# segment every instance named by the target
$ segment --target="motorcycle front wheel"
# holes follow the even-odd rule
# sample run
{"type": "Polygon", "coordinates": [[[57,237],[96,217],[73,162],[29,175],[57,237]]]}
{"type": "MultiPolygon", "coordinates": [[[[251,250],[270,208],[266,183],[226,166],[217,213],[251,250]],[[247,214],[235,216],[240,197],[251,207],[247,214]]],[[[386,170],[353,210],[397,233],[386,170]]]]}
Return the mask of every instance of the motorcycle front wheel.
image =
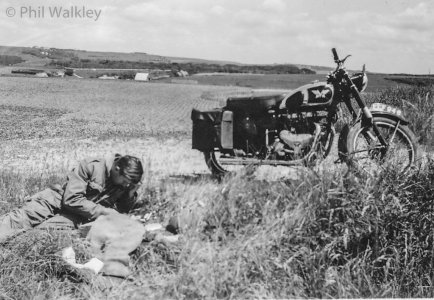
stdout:
{"type": "Polygon", "coordinates": [[[401,173],[405,172],[417,161],[417,145],[416,138],[412,131],[406,126],[401,124],[394,120],[382,117],[374,117],[374,121],[382,135],[388,144],[387,148],[383,147],[373,131],[372,127],[368,127],[362,126],[361,121],[351,128],[348,134],[346,143],[347,151],[347,162],[350,167],[354,168],[358,171],[363,171],[371,175],[387,168],[392,168],[401,173]]]}

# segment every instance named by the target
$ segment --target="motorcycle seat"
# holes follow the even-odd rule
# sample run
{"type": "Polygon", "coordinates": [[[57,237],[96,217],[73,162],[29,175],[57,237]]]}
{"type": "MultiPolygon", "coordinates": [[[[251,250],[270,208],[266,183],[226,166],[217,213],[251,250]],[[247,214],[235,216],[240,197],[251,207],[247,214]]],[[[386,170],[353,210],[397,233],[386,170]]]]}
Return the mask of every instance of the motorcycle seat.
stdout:
{"type": "Polygon", "coordinates": [[[286,94],[278,94],[274,95],[261,96],[241,97],[231,97],[227,99],[226,104],[226,109],[236,111],[242,111],[252,113],[257,113],[266,111],[266,110],[274,108],[279,106],[280,102],[285,98],[286,94]]]}

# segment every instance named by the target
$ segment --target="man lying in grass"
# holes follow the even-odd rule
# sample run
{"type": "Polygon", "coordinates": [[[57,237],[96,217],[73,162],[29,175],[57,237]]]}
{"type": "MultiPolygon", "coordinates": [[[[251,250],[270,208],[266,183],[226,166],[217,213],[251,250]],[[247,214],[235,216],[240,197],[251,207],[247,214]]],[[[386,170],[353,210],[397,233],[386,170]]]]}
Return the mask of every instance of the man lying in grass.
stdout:
{"type": "Polygon", "coordinates": [[[117,154],[109,159],[99,158],[91,158],[80,161],[79,165],[68,174],[67,181],[63,186],[54,185],[30,197],[21,208],[12,211],[0,217],[0,243],[20,232],[34,227],[45,228],[76,228],[81,224],[95,220],[98,216],[129,212],[135,205],[137,198],[137,189],[139,188],[143,173],[142,162],[137,158],[129,155],[123,156],[117,154]]]}

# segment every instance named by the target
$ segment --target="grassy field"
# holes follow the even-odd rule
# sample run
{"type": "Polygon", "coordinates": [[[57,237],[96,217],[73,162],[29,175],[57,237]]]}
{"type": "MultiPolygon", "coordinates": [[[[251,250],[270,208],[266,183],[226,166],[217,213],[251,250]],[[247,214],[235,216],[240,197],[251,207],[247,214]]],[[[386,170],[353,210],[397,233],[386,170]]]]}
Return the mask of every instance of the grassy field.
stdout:
{"type": "MultiPolygon", "coordinates": [[[[247,169],[219,181],[211,177],[199,152],[191,149],[191,108],[206,109],[216,107],[228,96],[268,93],[273,91],[256,91],[248,87],[156,83],[48,78],[0,77],[0,105],[1,121],[0,212],[5,212],[22,203],[26,197],[54,182],[63,182],[67,171],[80,159],[89,156],[105,156],[115,152],[137,155],[145,164],[145,180],[138,194],[144,205],[135,214],[151,214],[150,221],[165,223],[170,216],[177,215],[180,221],[182,235],[178,245],[168,246],[157,242],[143,243],[132,255],[133,278],[107,291],[97,284],[97,276],[84,276],[68,267],[59,257],[59,249],[72,244],[82,262],[87,258],[86,244],[72,235],[30,231],[0,246],[0,299],[184,299],[297,298],[432,297],[434,293],[433,279],[434,259],[432,185],[434,165],[429,162],[404,179],[391,171],[383,173],[377,178],[361,178],[345,172],[347,167],[327,161],[314,169],[261,167],[254,174],[247,169]]],[[[406,105],[415,130],[427,150],[432,144],[434,106],[431,89],[398,87],[369,95],[369,101],[380,100],[391,104],[406,105]]],[[[277,85],[271,87],[281,89],[286,87],[277,85]]]]}
{"type": "MultiPolygon", "coordinates": [[[[177,81],[197,81],[198,84],[225,86],[237,86],[255,88],[282,89],[291,90],[312,82],[317,80],[322,81],[326,81],[326,74],[276,74],[272,75],[254,74],[212,74],[204,75],[198,74],[182,79],[177,79],[177,81]]],[[[369,82],[366,92],[377,92],[386,88],[392,88],[401,85],[393,80],[389,80],[385,78],[395,78],[393,76],[382,74],[368,74],[369,82]]],[[[173,79],[166,79],[162,81],[170,82],[173,79]]]]}

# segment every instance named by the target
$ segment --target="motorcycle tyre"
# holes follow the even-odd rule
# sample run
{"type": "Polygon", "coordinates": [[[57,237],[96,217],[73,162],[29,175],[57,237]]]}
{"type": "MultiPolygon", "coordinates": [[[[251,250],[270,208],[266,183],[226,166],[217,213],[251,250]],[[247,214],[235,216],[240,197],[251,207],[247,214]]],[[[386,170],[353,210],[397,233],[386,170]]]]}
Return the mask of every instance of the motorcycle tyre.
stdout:
{"type": "Polygon", "coordinates": [[[221,166],[217,160],[214,151],[210,151],[208,152],[204,152],[204,155],[205,161],[209,169],[214,176],[218,176],[219,177],[223,176],[229,172],[221,166]]]}
{"type": "MultiPolygon", "coordinates": [[[[346,143],[346,149],[347,156],[346,161],[349,167],[356,171],[362,171],[354,158],[351,154],[355,151],[355,140],[363,129],[361,122],[359,122],[352,126],[349,130],[347,134],[346,143]]],[[[406,140],[408,149],[412,151],[411,158],[409,163],[400,173],[405,173],[409,168],[417,162],[418,158],[417,140],[413,132],[405,125],[398,125],[398,129],[396,134],[400,133],[406,140]]],[[[395,128],[398,122],[396,120],[383,117],[374,117],[374,121],[380,129],[387,127],[393,129],[395,128]]]]}
{"type": "Polygon", "coordinates": [[[227,174],[231,173],[236,172],[242,169],[247,173],[245,174],[253,174],[256,170],[258,166],[258,165],[254,164],[250,165],[241,165],[235,166],[235,169],[229,170],[225,169],[218,161],[216,157],[216,153],[219,153],[219,151],[210,151],[208,152],[204,152],[204,155],[205,161],[209,169],[214,176],[219,178],[227,174]]]}

